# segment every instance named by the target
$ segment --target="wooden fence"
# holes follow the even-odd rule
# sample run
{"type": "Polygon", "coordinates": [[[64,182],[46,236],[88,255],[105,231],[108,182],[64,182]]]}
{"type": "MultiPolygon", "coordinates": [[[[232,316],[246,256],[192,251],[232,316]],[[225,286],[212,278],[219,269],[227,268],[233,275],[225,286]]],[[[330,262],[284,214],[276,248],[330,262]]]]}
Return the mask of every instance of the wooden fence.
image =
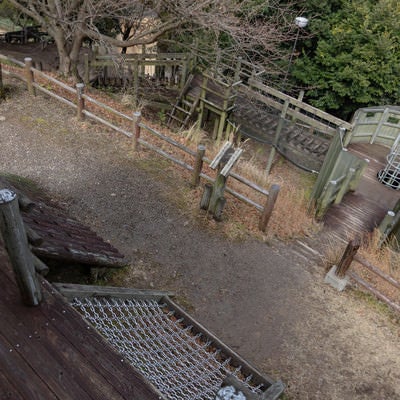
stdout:
{"type": "Polygon", "coordinates": [[[382,106],[378,107],[361,108],[355,113],[352,121],[353,129],[347,133],[344,142],[346,146],[351,143],[374,143],[389,147],[393,146],[398,137],[400,137],[400,111],[394,106],[382,106]]]}
{"type": "Polygon", "coordinates": [[[240,88],[243,93],[252,98],[279,112],[285,111],[285,116],[294,121],[298,121],[313,128],[317,132],[324,134],[330,137],[334,136],[338,127],[348,130],[352,130],[352,124],[331,115],[302,101],[301,98],[297,99],[275,89],[262,83],[258,79],[251,78],[240,88]]]}
{"type": "MultiPolygon", "coordinates": [[[[0,64],[4,64],[0,70],[3,74],[16,78],[25,82],[29,93],[35,95],[39,91],[75,109],[77,118],[81,119],[88,117],[107,127],[132,139],[133,148],[137,150],[142,147],[153,151],[192,173],[191,182],[198,184],[201,178],[214,184],[215,179],[206,174],[202,169],[203,162],[210,164],[211,160],[204,156],[204,149],[200,149],[196,152],[169,137],[168,137],[142,122],[140,112],[135,112],[129,116],[107,105],[84,93],[84,84],[78,83],[75,88],[71,87],[60,81],[32,67],[33,62],[31,58],[26,58],[24,63],[8,57],[0,56],[0,64]],[[143,132],[151,135],[172,146],[174,150],[178,149],[184,153],[184,159],[179,159],[174,153],[172,154],[142,138],[143,132]],[[186,160],[187,156],[194,161],[190,164],[186,160]]],[[[277,185],[273,185],[274,189],[272,193],[238,174],[232,172],[228,175],[265,199],[263,205],[230,187],[226,187],[224,191],[261,212],[259,227],[261,231],[265,231],[273,210],[277,195],[277,185]]]]}
{"type": "Polygon", "coordinates": [[[344,277],[346,274],[358,284],[396,311],[400,313],[400,305],[391,299],[384,293],[359,276],[355,271],[350,269],[352,263],[356,262],[360,264],[372,274],[385,282],[385,283],[398,290],[400,289],[400,283],[392,277],[384,272],[376,266],[371,263],[363,257],[357,254],[360,245],[358,240],[351,240],[348,244],[344,253],[336,269],[336,275],[340,278],[344,277]]]}
{"type": "MultiPolygon", "coordinates": [[[[347,149],[343,149],[337,154],[334,167],[330,169],[330,174],[324,185],[318,198],[313,197],[316,201],[316,214],[317,218],[322,218],[331,204],[339,204],[342,200],[345,194],[350,191],[354,191],[357,187],[360,180],[368,164],[367,160],[360,159],[356,156],[347,151],[347,149]]],[[[314,189],[312,196],[314,196],[315,188],[314,189]]]]}

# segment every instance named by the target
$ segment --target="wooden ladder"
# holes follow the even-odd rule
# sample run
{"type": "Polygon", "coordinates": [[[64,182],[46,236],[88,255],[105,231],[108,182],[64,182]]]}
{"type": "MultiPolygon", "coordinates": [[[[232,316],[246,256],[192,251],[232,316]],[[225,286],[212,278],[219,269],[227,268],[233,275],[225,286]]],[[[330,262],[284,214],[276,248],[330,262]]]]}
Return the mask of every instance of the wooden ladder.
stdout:
{"type": "Polygon", "coordinates": [[[172,108],[171,112],[167,114],[168,116],[167,126],[170,127],[174,121],[178,123],[180,129],[185,128],[196,110],[199,103],[200,95],[196,96],[193,101],[192,101],[184,97],[187,93],[194,76],[191,74],[185,84],[181,92],[172,108]]]}

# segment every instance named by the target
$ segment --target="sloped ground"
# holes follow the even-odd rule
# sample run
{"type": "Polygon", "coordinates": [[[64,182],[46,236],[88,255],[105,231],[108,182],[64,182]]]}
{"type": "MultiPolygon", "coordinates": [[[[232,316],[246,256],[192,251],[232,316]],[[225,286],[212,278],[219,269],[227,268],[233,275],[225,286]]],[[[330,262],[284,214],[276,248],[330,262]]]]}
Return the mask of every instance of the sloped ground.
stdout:
{"type": "Polygon", "coordinates": [[[13,87],[11,96],[0,104],[0,155],[2,172],[17,174],[34,180],[57,200],[76,218],[84,222],[114,245],[131,260],[131,268],[110,282],[133,287],[170,289],[175,291],[178,300],[200,321],[234,349],[264,372],[285,381],[289,387],[286,394],[292,399],[400,399],[400,330],[394,319],[349,291],[340,294],[323,284],[324,271],[316,254],[297,243],[287,244],[276,242],[267,244],[250,238],[239,241],[229,240],[216,229],[210,230],[208,221],[200,215],[195,215],[182,204],[177,208],[176,194],[188,190],[186,183],[180,181],[166,162],[147,152],[136,155],[131,151],[129,139],[110,133],[90,122],[78,123],[70,110],[54,100],[40,96],[33,98],[20,88],[13,87]]]}

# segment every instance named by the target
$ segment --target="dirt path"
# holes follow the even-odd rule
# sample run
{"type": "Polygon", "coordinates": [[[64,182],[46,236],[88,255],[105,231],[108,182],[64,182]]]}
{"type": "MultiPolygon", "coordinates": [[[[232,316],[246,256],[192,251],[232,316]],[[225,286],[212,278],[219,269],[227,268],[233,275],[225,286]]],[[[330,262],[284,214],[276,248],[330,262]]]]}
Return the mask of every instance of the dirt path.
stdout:
{"type": "Polygon", "coordinates": [[[316,255],[295,243],[286,245],[278,242],[267,244],[251,239],[235,242],[207,228],[207,223],[184,208],[178,208],[170,200],[176,192],[187,190],[156,156],[135,156],[130,149],[129,140],[98,128],[89,122],[81,124],[74,119],[73,112],[59,103],[40,96],[33,98],[21,89],[14,89],[10,98],[0,103],[0,149],[1,171],[32,178],[63,204],[73,216],[85,222],[125,253],[133,264],[127,273],[114,279],[126,286],[175,290],[179,301],[201,322],[239,353],[266,373],[284,380],[288,385],[287,393],[290,399],[353,399],[400,399],[400,329],[390,318],[349,291],[340,294],[323,284],[323,270],[316,255]]]}

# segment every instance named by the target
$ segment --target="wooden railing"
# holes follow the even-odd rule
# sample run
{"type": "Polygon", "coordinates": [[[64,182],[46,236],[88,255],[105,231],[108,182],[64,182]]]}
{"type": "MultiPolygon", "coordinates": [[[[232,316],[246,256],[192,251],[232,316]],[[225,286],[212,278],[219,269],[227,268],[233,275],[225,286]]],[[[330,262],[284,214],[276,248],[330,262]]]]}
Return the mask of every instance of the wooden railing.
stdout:
{"type": "Polygon", "coordinates": [[[343,150],[335,155],[335,167],[330,171],[330,175],[323,188],[318,198],[316,198],[316,216],[321,219],[331,204],[339,204],[346,193],[356,189],[362,175],[368,165],[369,161],[360,159],[346,150],[343,150]]]}
{"type": "Polygon", "coordinates": [[[353,129],[351,124],[304,102],[288,95],[262,83],[256,79],[249,79],[246,85],[242,85],[241,89],[245,94],[254,99],[263,103],[269,107],[280,112],[284,109],[286,102],[288,105],[286,115],[292,120],[298,121],[313,128],[319,132],[332,137],[336,133],[338,126],[347,130],[353,129]]]}
{"type": "Polygon", "coordinates": [[[380,144],[384,146],[391,147],[400,136],[400,111],[394,107],[386,106],[379,107],[361,108],[354,115],[352,123],[354,127],[352,131],[347,133],[345,140],[345,145],[352,143],[372,143],[380,144]]]}
{"type": "Polygon", "coordinates": [[[362,267],[366,269],[376,277],[377,277],[394,288],[398,290],[400,289],[400,283],[391,276],[382,271],[380,268],[374,265],[357,253],[360,246],[359,241],[355,240],[351,240],[348,244],[344,253],[337,267],[335,272],[338,277],[343,278],[346,274],[358,284],[395,310],[400,313],[400,304],[389,298],[389,296],[378,289],[362,278],[353,270],[351,268],[352,263],[356,262],[362,265],[362,267]]]}
{"type": "MultiPolygon", "coordinates": [[[[200,177],[214,184],[215,180],[200,169],[194,167],[199,151],[194,151],[171,138],[161,133],[149,126],[141,122],[141,113],[135,112],[129,116],[84,93],[84,84],[78,83],[75,88],[71,87],[60,81],[32,67],[32,59],[26,58],[25,63],[0,55],[0,63],[4,64],[0,70],[6,75],[16,78],[25,82],[29,92],[33,95],[39,91],[75,109],[78,118],[82,119],[86,116],[111,129],[132,139],[133,148],[138,150],[140,146],[153,151],[192,173],[191,182],[198,182],[200,177]],[[170,153],[146,140],[141,136],[144,131],[152,136],[157,138],[179,150],[183,153],[183,159],[179,159],[174,153],[170,153]],[[187,158],[191,159],[192,163],[187,162],[187,158]]],[[[236,198],[249,205],[261,212],[259,228],[264,232],[273,210],[277,195],[275,184],[273,193],[270,197],[269,191],[233,172],[228,175],[241,184],[251,189],[252,192],[262,196],[265,200],[263,205],[230,187],[226,187],[226,191],[236,198]]],[[[201,161],[209,164],[211,160],[201,154],[201,161]]]]}
{"type": "MultiPolygon", "coordinates": [[[[105,71],[110,68],[115,71],[114,76],[120,76],[121,81],[125,81],[130,80],[129,85],[133,87],[137,92],[139,77],[143,77],[150,75],[162,80],[166,79],[165,67],[170,68],[169,85],[177,84],[181,89],[186,81],[188,72],[190,67],[191,55],[184,53],[139,53],[137,54],[96,55],[91,61],[86,53],[84,56],[84,78],[85,84],[89,84],[90,71],[94,69],[96,70],[105,71]],[[148,67],[151,67],[152,72],[150,74],[148,67]]],[[[102,80],[106,80],[105,76],[102,80]]]]}

